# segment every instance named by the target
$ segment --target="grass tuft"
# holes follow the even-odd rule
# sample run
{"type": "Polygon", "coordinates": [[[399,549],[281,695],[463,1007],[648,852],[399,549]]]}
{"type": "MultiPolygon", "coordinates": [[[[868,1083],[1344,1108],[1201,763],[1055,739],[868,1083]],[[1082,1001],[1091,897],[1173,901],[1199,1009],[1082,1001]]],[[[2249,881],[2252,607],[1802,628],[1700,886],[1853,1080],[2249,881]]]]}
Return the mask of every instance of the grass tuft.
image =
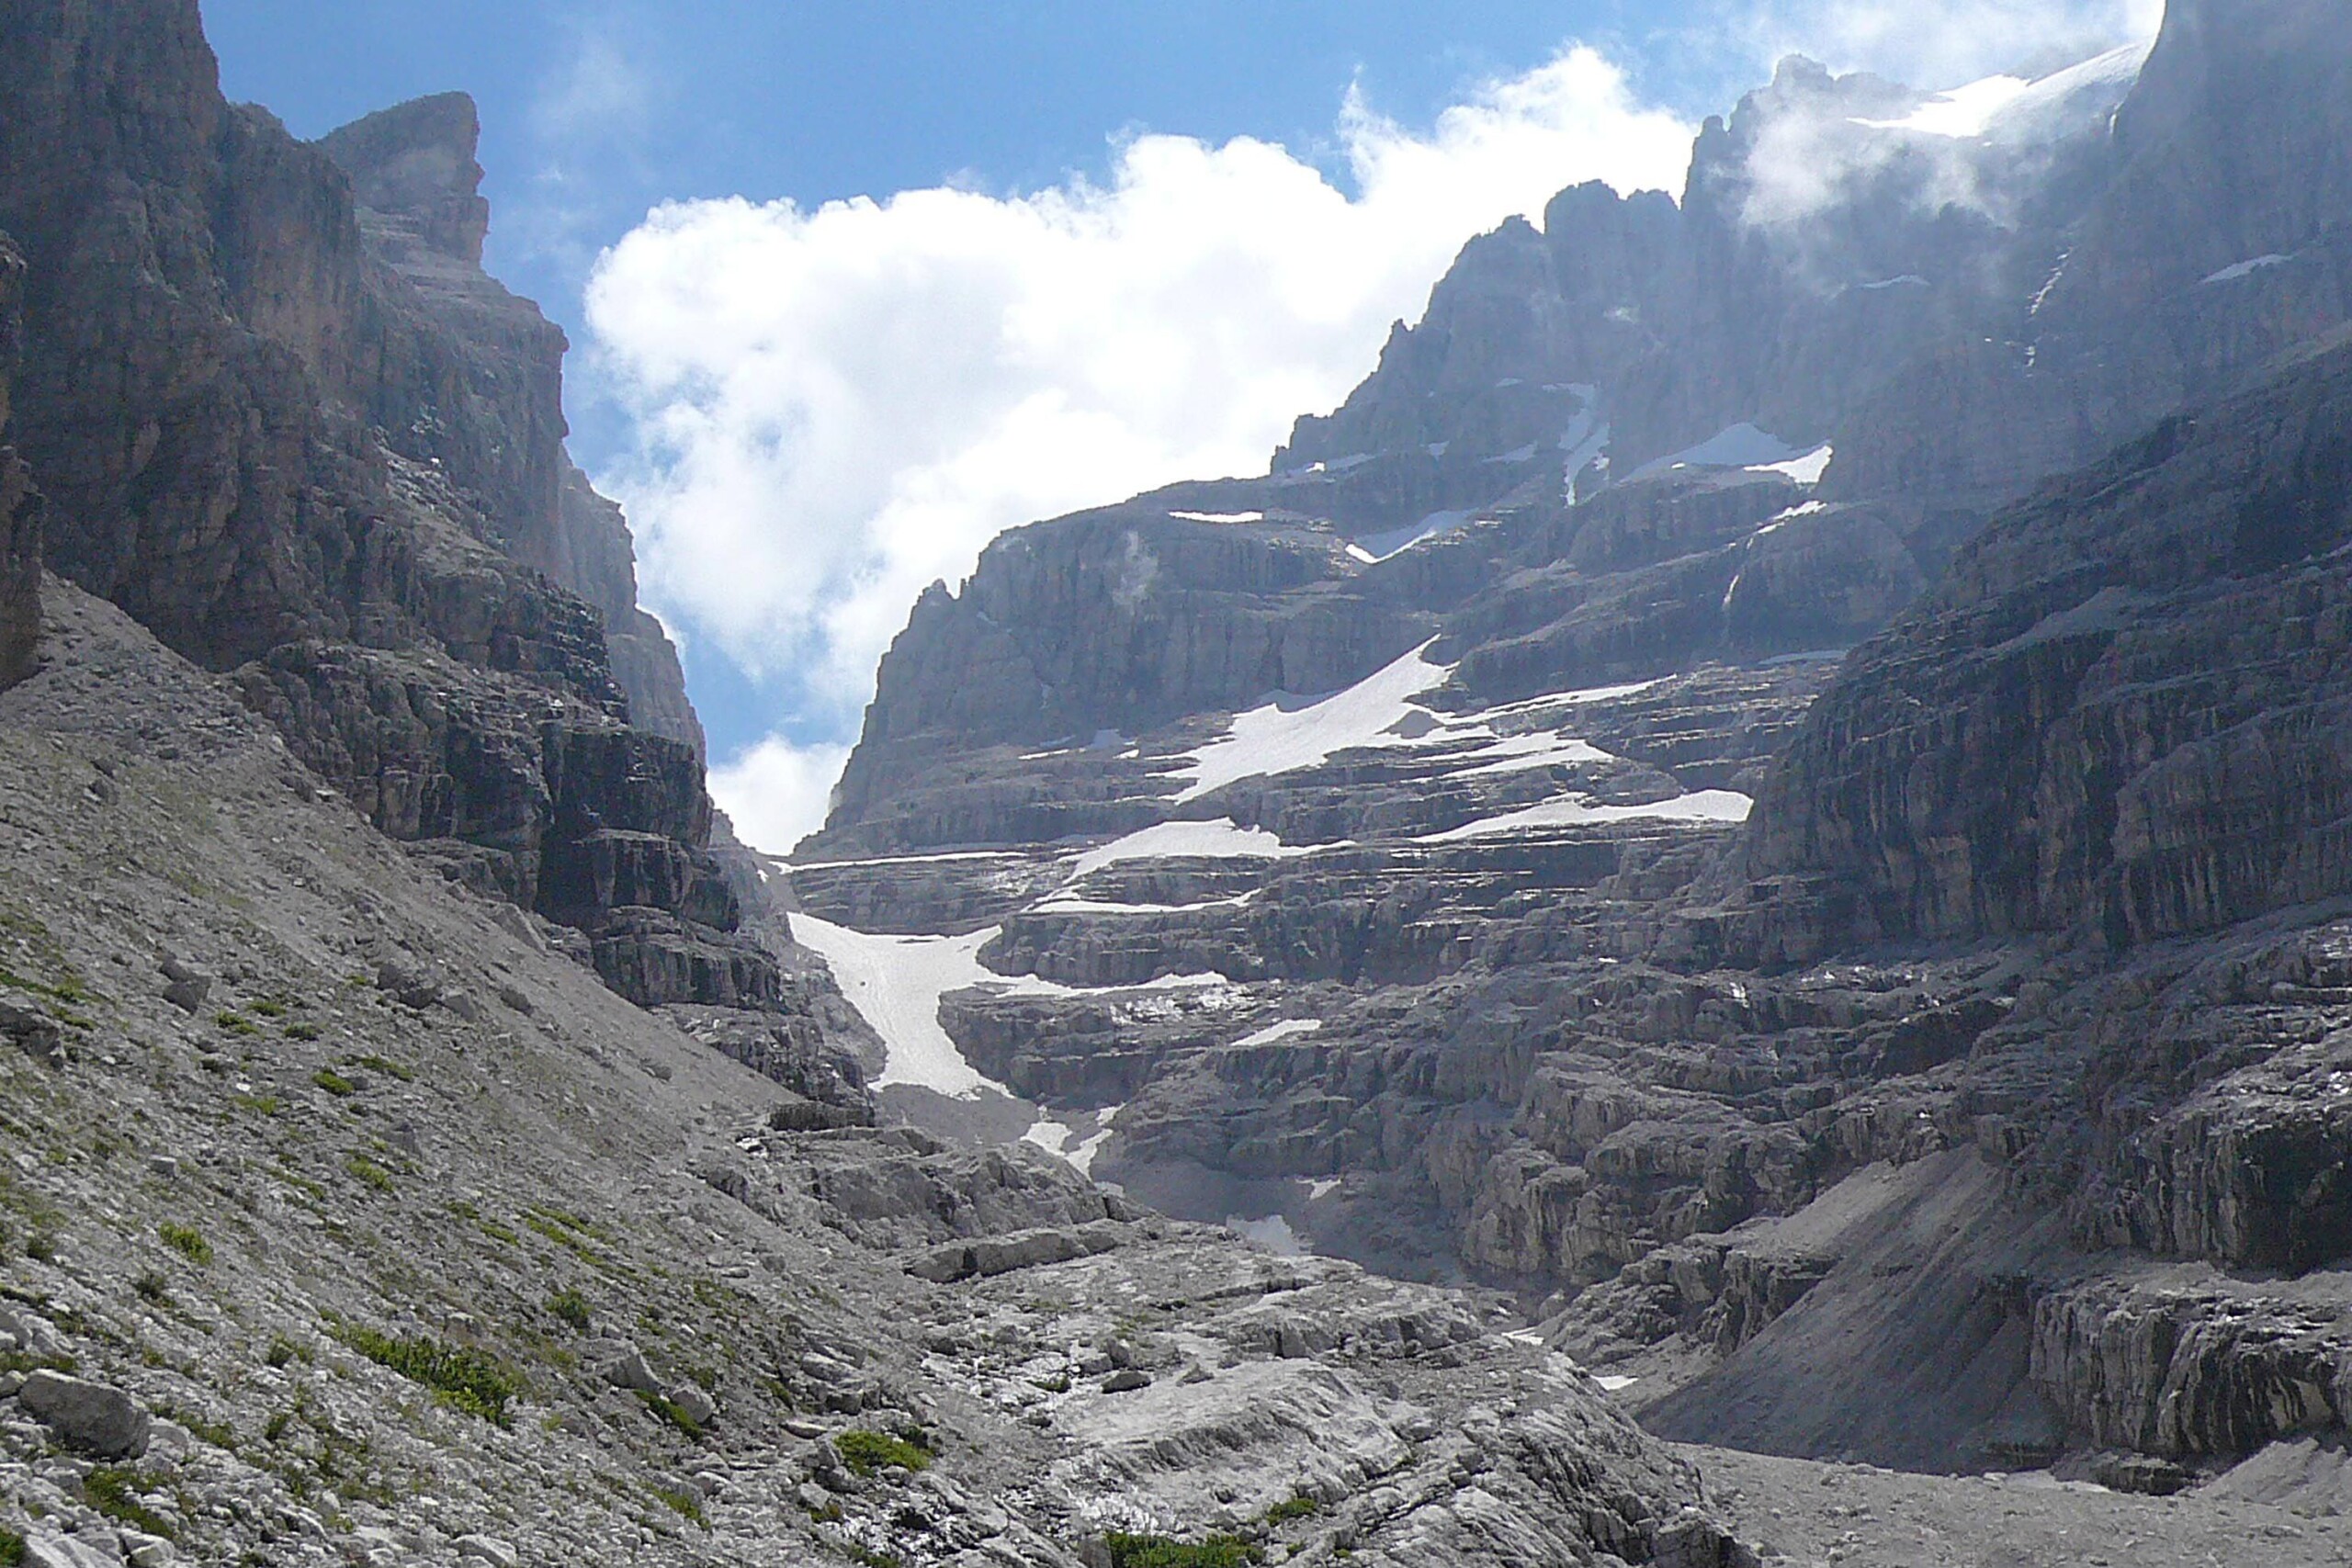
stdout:
{"type": "Polygon", "coordinates": [[[837,1448],[848,1467],[859,1476],[870,1477],[884,1469],[896,1465],[916,1472],[929,1467],[933,1457],[926,1448],[892,1434],[860,1429],[844,1432],[834,1440],[837,1448]]]}
{"type": "Polygon", "coordinates": [[[312,1081],[317,1088],[337,1098],[347,1098],[357,1093],[359,1087],[356,1083],[330,1068],[322,1068],[314,1073],[312,1081]]]}
{"type": "Polygon", "coordinates": [[[525,1391],[521,1376],[492,1355],[471,1348],[451,1346],[430,1337],[392,1337],[358,1325],[342,1325],[335,1337],[360,1355],[435,1392],[453,1405],[505,1428],[511,1425],[510,1403],[525,1391]]]}
{"type": "Polygon", "coordinates": [[[142,1504],[133,1472],[124,1468],[101,1468],[91,1472],[83,1482],[84,1496],[90,1506],[101,1515],[150,1535],[170,1540],[177,1535],[167,1521],[142,1504]]]}
{"type": "Polygon", "coordinates": [[[198,1231],[192,1227],[167,1223],[158,1226],[158,1235],[164,1244],[198,1267],[207,1267],[213,1261],[214,1250],[208,1239],[198,1231]]]}
{"type": "Polygon", "coordinates": [[[556,1319],[579,1333],[586,1333],[592,1325],[592,1310],[583,1294],[576,1288],[568,1287],[553,1294],[548,1303],[548,1311],[556,1319]]]}
{"type": "Polygon", "coordinates": [[[396,1182],[393,1174],[383,1167],[362,1156],[355,1154],[347,1157],[345,1163],[346,1172],[364,1185],[379,1193],[390,1193],[395,1190],[396,1182]]]}

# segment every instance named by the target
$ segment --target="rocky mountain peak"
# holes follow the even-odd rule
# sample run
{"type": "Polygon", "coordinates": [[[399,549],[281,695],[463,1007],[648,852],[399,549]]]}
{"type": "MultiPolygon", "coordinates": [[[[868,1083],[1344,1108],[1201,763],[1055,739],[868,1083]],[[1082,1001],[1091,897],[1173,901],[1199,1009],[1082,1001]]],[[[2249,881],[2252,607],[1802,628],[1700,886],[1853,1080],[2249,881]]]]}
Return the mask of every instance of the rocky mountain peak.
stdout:
{"type": "Polygon", "coordinates": [[[473,265],[481,264],[491,210],[479,188],[485,173],[477,160],[481,127],[476,105],[469,94],[454,92],[419,98],[368,116],[328,135],[319,144],[352,178],[355,197],[366,211],[412,229],[417,242],[440,254],[473,265]]]}

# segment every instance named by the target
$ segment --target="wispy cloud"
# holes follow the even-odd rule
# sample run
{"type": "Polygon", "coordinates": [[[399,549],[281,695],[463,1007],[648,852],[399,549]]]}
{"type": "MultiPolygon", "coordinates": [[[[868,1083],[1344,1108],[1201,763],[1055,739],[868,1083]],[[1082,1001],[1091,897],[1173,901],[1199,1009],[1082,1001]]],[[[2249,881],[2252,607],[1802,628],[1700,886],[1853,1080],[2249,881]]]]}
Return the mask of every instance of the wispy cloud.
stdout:
{"type": "Polygon", "coordinates": [[[1800,52],[1838,71],[1867,70],[1923,89],[1944,89],[1999,73],[2038,76],[2121,44],[2154,37],[2162,18],[2165,0],[1713,0],[1704,24],[1675,29],[1669,36],[1712,62],[1711,74],[1728,94],[1758,81],[1782,55],[1800,52]]]}
{"type": "MultiPolygon", "coordinates": [[[[1391,321],[1414,314],[1463,241],[1513,213],[1535,213],[1563,185],[1598,176],[1622,187],[1680,189],[1693,129],[1636,102],[1623,75],[1596,53],[1577,49],[1523,76],[1490,84],[1416,135],[1351,95],[1337,126],[1354,194],[1278,145],[1140,134],[1117,145],[1109,176],[1010,197],[944,186],[808,209],[729,199],[664,207],[602,259],[587,296],[599,376],[633,412],[644,442],[634,460],[605,477],[631,507],[650,598],[776,689],[782,708],[846,735],[870,691],[876,662],[924,584],[962,579],[987,541],[1006,527],[1188,476],[1259,470],[1299,412],[1333,406],[1369,366],[1391,321]]],[[[778,741],[746,761],[741,787],[782,775],[778,741]]],[[[822,793],[795,787],[799,810],[809,812],[822,793]]]]}

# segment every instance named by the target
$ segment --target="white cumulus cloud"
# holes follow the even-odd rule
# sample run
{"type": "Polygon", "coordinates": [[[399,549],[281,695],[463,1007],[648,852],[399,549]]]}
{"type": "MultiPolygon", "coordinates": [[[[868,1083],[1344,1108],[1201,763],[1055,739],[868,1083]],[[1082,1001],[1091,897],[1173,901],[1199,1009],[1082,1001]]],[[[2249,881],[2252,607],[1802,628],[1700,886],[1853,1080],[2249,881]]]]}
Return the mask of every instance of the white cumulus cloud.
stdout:
{"type": "Polygon", "coordinates": [[[847,746],[831,744],[798,746],[778,736],[759,743],[730,762],[710,768],[707,783],[715,804],[729,817],[737,836],[742,842],[780,853],[824,820],[830,792],[848,758],[847,746]]]}
{"type": "MultiPolygon", "coordinates": [[[[1297,414],[1331,408],[1370,367],[1391,321],[1418,315],[1430,288],[1467,238],[1581,180],[1680,191],[1693,128],[1637,101],[1622,73],[1594,51],[1576,48],[1527,75],[1487,85],[1419,134],[1389,122],[1351,94],[1336,126],[1351,189],[1282,147],[1246,138],[1214,146],[1179,135],[1138,135],[1116,145],[1108,177],[1012,197],[939,187],[820,207],[719,199],[663,206],[602,258],[587,292],[593,372],[635,419],[641,447],[605,480],[630,506],[649,599],[778,694],[781,714],[849,736],[882,652],[925,584],[967,574],[980,548],[1002,529],[1185,478],[1260,470],[1297,414]]],[[[722,796],[753,841],[776,849],[821,817],[822,796],[777,739],[720,774],[722,796]],[[751,805],[768,787],[791,795],[790,810],[751,805]]]]}

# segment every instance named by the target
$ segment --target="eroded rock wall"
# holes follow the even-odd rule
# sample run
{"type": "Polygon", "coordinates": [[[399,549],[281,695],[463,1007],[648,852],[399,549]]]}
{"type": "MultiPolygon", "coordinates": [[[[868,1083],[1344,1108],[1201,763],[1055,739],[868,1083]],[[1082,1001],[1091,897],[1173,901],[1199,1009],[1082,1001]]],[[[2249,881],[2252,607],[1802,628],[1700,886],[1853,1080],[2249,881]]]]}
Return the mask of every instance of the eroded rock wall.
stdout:
{"type": "MultiPolygon", "coordinates": [[[[0,441],[0,687],[9,686],[32,672],[40,632],[41,502],[27,468],[12,448],[0,441]]],[[[24,263],[6,235],[0,232],[0,438],[6,434],[10,405],[10,390],[18,360],[24,263]]]]}
{"type": "Polygon", "coordinates": [[[51,501],[50,558],[57,570],[124,606],[186,657],[236,679],[304,759],[389,834],[419,844],[460,881],[595,933],[617,956],[605,969],[649,1003],[775,996],[775,972],[748,943],[725,964],[684,964],[648,913],[678,922],[685,943],[725,942],[736,916],[703,846],[709,829],[698,733],[672,647],[636,604],[627,526],[564,454],[561,332],[481,270],[485,227],[473,105],[449,95],[373,115],[314,146],[298,141],[263,110],[226,105],[193,0],[117,0],[98,6],[33,4],[0,17],[0,225],[17,234],[29,264],[14,437],[51,501]],[[614,836],[650,833],[695,874],[614,877],[614,836]],[[582,892],[651,899],[643,906],[596,903],[582,892]]]}

